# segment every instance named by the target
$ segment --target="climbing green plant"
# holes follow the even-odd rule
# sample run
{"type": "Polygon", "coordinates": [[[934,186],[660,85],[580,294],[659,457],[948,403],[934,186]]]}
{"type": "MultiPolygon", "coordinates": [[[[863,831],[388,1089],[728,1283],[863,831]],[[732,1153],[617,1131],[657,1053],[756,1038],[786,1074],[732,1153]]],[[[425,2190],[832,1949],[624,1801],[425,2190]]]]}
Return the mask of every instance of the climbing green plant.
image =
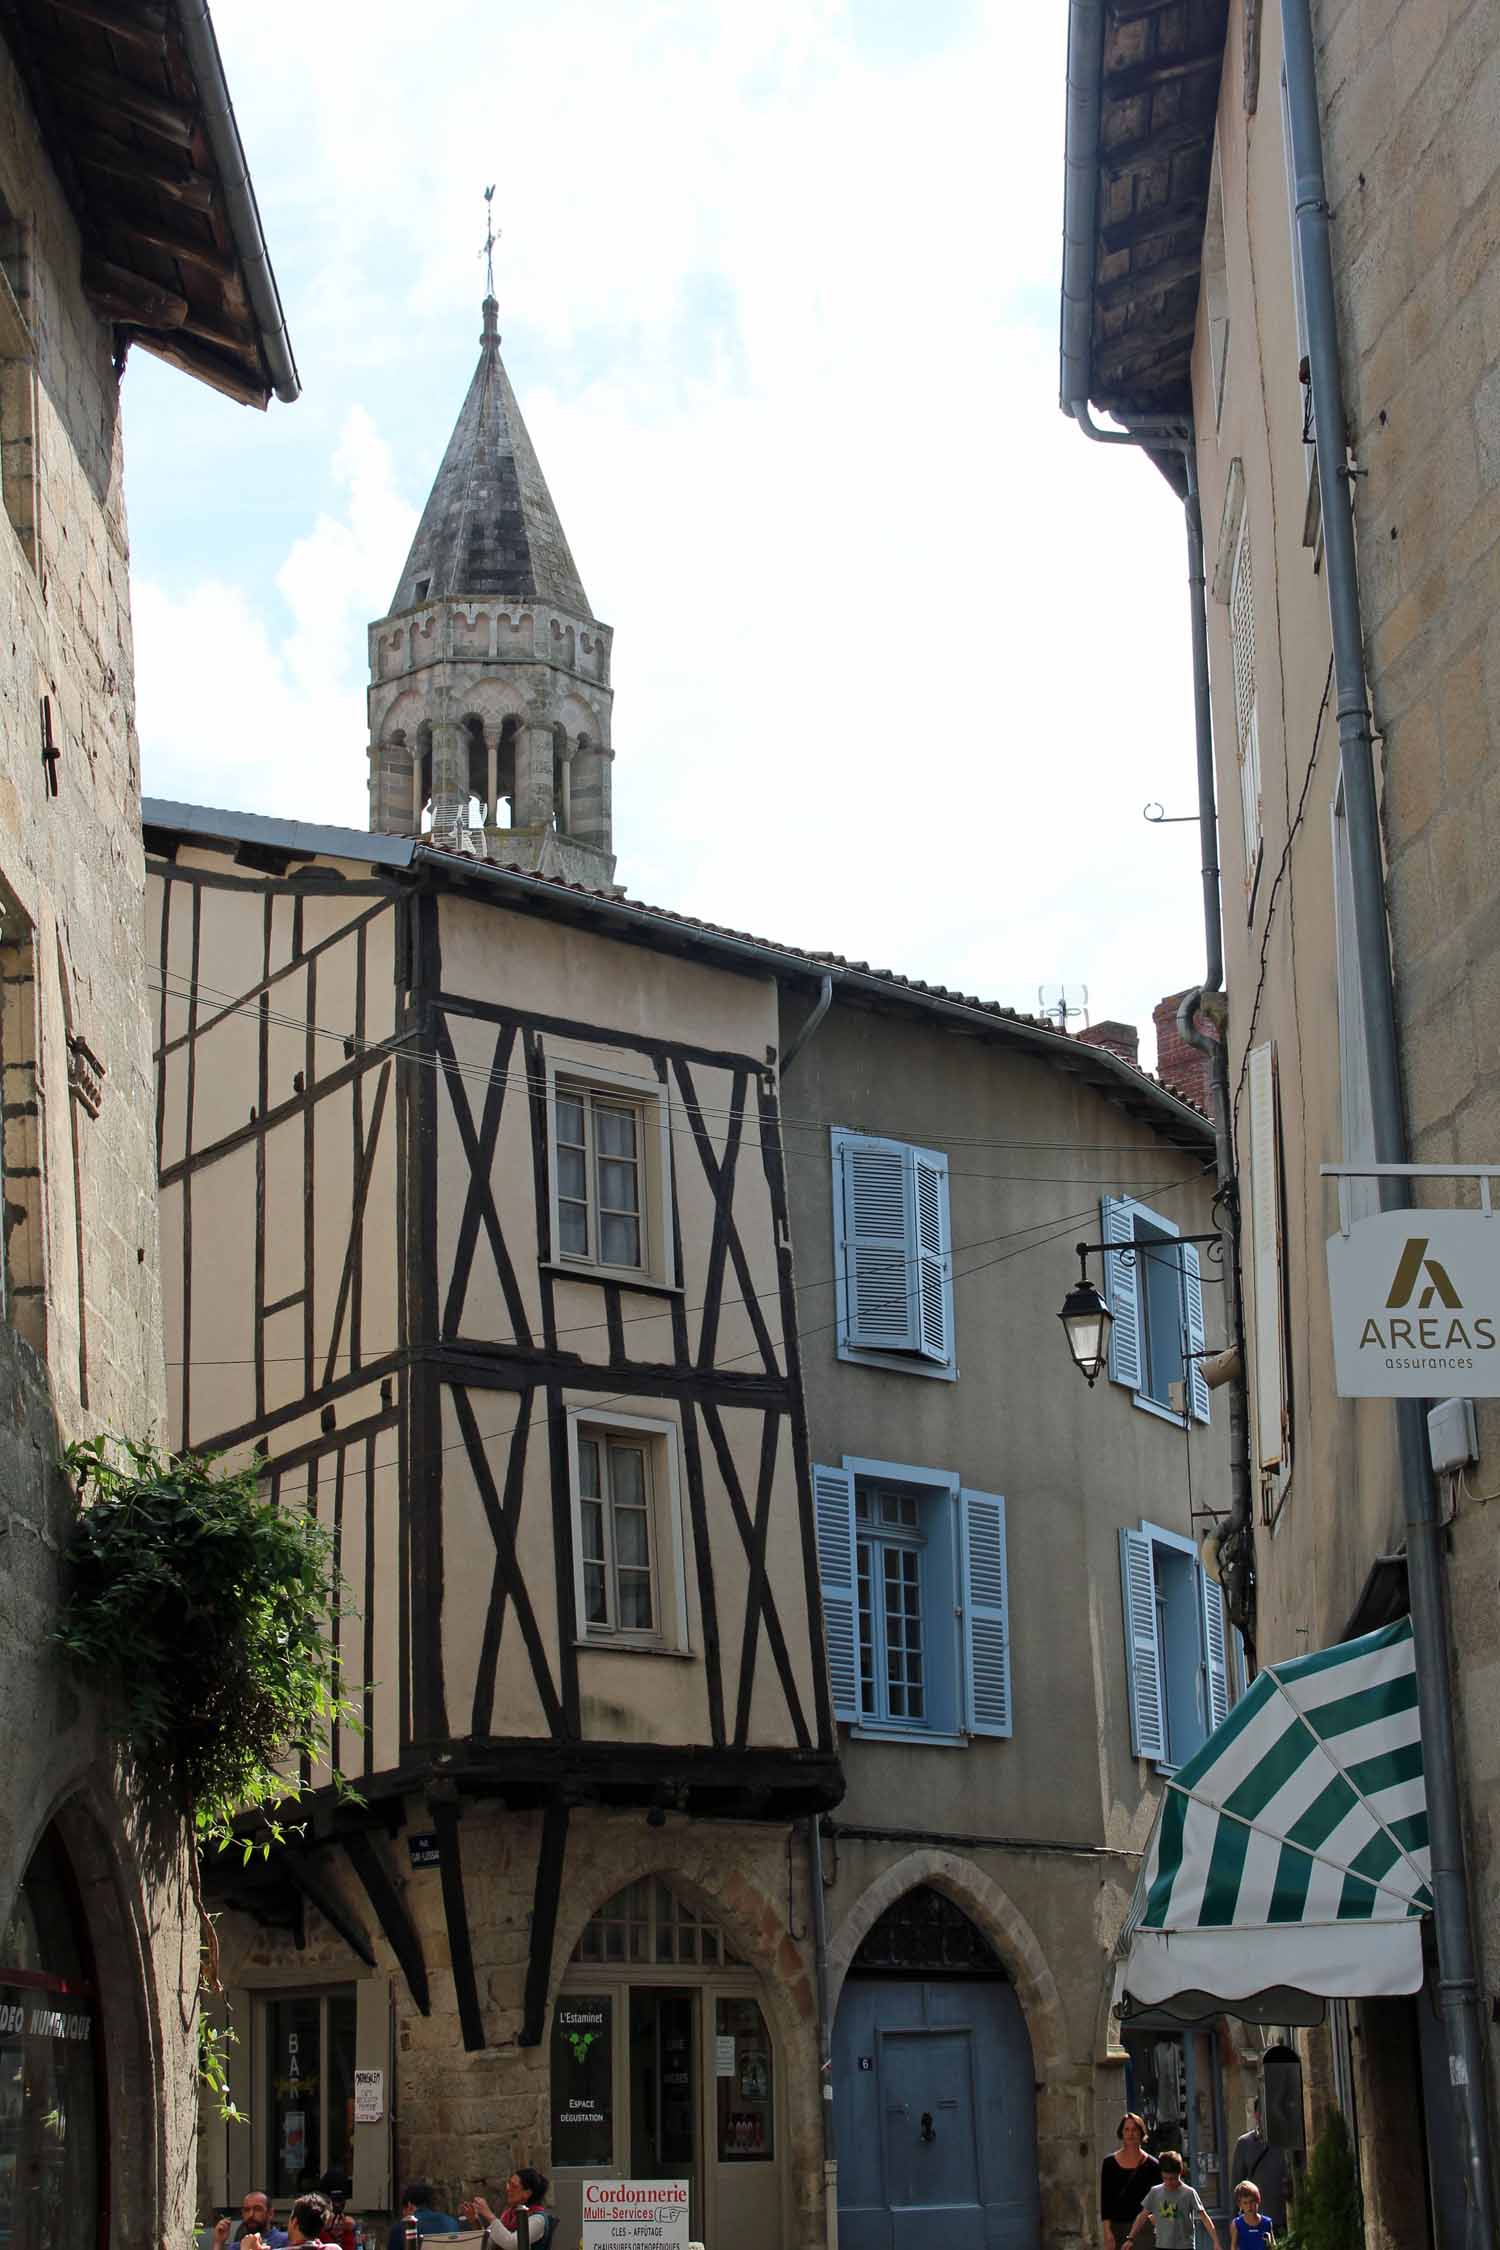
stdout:
{"type": "Polygon", "coordinates": [[[1305,2174],[1296,2190],[1292,2222],[1283,2241],[1283,2250],[1362,2250],[1364,2236],[1357,2166],[1348,2127],[1342,2113],[1333,2108],[1312,2151],[1305,2174]]]}
{"type": "MultiPolygon", "coordinates": [[[[82,1504],[70,1547],[70,1585],[54,1636],[73,1669],[103,1688],[112,1726],[150,1793],[185,1817],[192,1841],[190,1872],[203,1932],[203,1988],[219,1991],[217,1939],[201,1893],[201,1853],[209,1848],[268,1851],[284,1834],[282,1808],[298,1795],[298,1765],[326,1761],[334,1723],[359,1730],[358,1715],[341,1695],[333,1628],[344,1604],[332,1538],[308,1512],[281,1508],[262,1496],[260,1461],[226,1472],[205,1456],[165,1454],[134,1442],[101,1437],[74,1444],[65,1456],[82,1504]]],[[[229,2115],[224,2034],[199,2018],[199,2073],[203,2085],[229,2115]]]]}

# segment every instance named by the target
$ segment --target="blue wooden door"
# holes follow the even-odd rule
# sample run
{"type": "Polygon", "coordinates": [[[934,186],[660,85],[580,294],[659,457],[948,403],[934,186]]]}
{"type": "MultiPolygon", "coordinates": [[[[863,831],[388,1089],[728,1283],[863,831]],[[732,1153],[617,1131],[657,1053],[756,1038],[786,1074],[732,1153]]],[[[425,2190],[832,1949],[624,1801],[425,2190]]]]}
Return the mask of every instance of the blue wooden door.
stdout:
{"type": "Polygon", "coordinates": [[[851,1976],[842,1993],[835,2030],[835,2098],[839,2164],[840,2236],[845,2250],[1037,2250],[1040,2240],[1033,2067],[1026,2024],[1013,1988],[998,1979],[912,1981],[851,1976]]]}

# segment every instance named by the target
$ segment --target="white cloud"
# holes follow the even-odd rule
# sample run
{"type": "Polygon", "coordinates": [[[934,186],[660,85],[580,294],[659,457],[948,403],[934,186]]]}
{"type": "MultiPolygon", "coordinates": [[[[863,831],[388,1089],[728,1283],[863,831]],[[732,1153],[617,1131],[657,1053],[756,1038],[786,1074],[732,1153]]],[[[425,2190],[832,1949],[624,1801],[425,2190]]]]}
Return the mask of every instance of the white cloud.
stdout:
{"type": "MultiPolygon", "coordinates": [[[[1201,962],[1195,831],[1142,827],[1146,798],[1191,810],[1192,768],[1180,512],[1149,465],[1088,446],[1055,407],[1064,10],[1005,7],[917,11],[885,10],[877,43],[861,1],[558,0],[548,11],[477,12],[466,0],[431,0],[418,19],[391,0],[218,0],[216,18],[309,396],[291,411],[330,455],[316,482],[245,500],[281,537],[275,590],[178,581],[167,562],[136,596],[147,785],[159,791],[364,823],[363,625],[383,609],[473,363],[482,185],[496,178],[501,316],[510,367],[587,588],[616,631],[616,836],[622,875],[636,895],[1033,1006],[1038,983],[1089,984],[1093,1013],[1140,1019],[1201,962]]],[[[235,443],[249,492],[257,448],[235,443]]]]}

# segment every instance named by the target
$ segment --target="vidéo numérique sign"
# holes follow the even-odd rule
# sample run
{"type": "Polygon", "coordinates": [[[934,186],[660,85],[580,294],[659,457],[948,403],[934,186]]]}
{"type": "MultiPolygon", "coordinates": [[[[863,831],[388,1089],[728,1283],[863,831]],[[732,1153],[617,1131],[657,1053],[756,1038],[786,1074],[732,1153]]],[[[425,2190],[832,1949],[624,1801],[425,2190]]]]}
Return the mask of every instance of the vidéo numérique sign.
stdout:
{"type": "Polygon", "coordinates": [[[1337,1393],[1345,1397],[1500,1396],[1500,1218],[1476,1211],[1402,1210],[1375,1213],[1327,1240],[1337,1393]]]}

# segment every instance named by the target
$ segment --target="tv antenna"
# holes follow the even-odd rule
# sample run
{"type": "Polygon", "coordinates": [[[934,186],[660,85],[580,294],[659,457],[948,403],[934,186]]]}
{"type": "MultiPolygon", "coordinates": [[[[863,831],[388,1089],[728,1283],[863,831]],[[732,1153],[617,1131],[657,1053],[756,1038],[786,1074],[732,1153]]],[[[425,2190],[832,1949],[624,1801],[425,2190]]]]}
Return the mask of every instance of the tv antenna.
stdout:
{"type": "Polygon", "coordinates": [[[1038,986],[1038,1013],[1056,1024],[1059,1031],[1066,1032],[1070,1021],[1081,1017],[1087,1025],[1089,996],[1087,985],[1071,987],[1061,985],[1056,987],[1038,986]]]}

